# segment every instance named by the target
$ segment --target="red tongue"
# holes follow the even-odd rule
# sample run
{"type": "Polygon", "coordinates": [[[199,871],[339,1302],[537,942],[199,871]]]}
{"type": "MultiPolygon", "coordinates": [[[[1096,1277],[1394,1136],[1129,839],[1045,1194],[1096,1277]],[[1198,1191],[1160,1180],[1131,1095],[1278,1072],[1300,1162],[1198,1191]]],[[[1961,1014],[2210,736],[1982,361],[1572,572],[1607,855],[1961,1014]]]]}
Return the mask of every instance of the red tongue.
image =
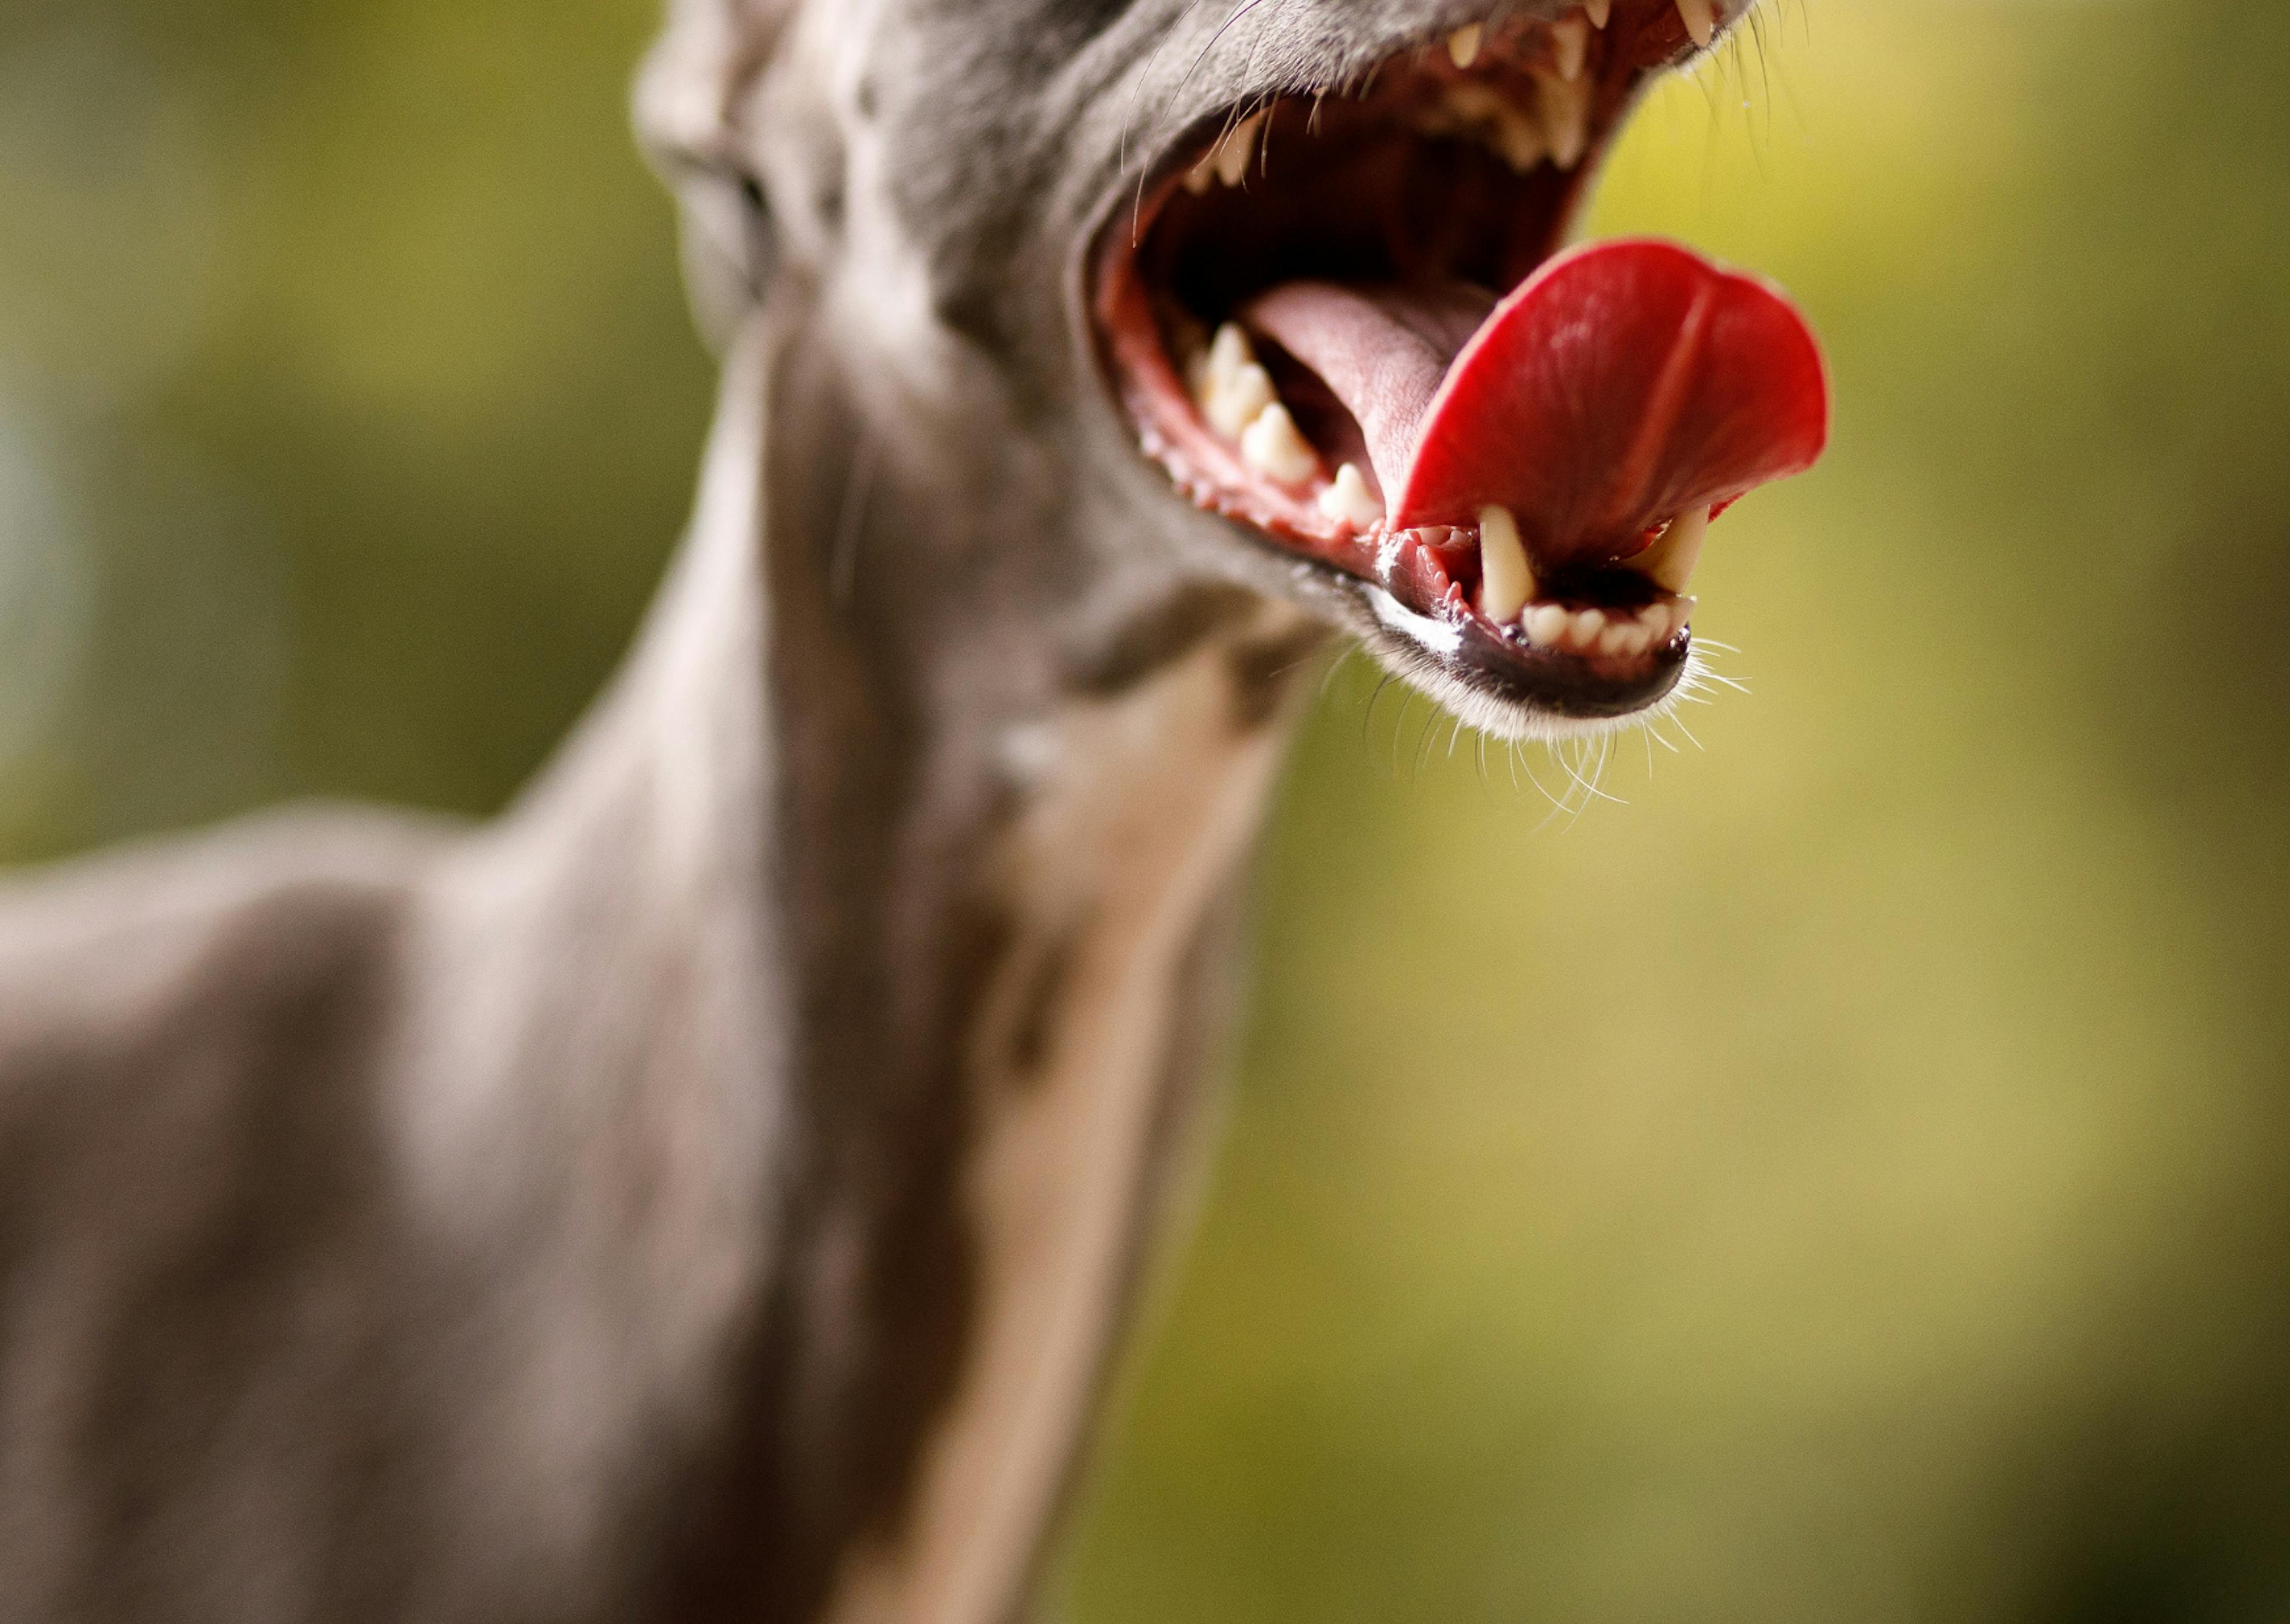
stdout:
{"type": "Polygon", "coordinates": [[[1626,241],[1594,244],[1556,259],[1488,312],[1485,295],[1357,290],[1328,284],[1285,284],[1252,303],[1245,318],[1318,375],[1359,422],[1396,530],[1429,524],[1475,524],[1482,505],[1501,504],[1516,515],[1541,564],[1637,551],[1645,531],[1694,506],[1719,507],[1760,484],[1810,468],[1826,444],[1828,405],[1824,370],[1813,333],[1783,296],[1763,282],[1727,272],[1667,242],[1626,241]]]}

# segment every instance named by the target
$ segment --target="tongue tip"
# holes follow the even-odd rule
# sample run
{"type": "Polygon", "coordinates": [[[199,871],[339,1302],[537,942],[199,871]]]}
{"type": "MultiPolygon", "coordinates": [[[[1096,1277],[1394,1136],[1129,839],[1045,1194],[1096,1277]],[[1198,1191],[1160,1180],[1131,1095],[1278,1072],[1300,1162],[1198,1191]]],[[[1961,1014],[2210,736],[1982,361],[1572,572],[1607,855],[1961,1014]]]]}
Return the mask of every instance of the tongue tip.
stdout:
{"type": "Polygon", "coordinates": [[[1762,484],[1809,469],[1826,448],[1830,414],[1827,369],[1811,329],[1779,286],[1762,277],[1723,268],[1686,246],[1661,238],[1625,238],[1588,244],[1555,257],[1502,301],[1458,354],[1421,418],[1412,458],[1391,508],[1394,528],[1467,522],[1489,503],[1510,508],[1548,551],[1562,557],[1620,540],[1693,504],[1725,505],[1762,484]]]}

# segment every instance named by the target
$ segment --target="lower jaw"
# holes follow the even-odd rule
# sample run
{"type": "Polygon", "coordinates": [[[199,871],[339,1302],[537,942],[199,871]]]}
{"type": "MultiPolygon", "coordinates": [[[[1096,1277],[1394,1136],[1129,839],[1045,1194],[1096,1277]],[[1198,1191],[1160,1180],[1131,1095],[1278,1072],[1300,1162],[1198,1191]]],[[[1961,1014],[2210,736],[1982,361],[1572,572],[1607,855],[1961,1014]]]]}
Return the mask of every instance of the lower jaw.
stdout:
{"type": "Polygon", "coordinates": [[[1500,623],[1479,612],[1480,547],[1477,534],[1454,525],[1394,530],[1378,519],[1365,525],[1336,522],[1318,500],[1254,480],[1235,448],[1174,404],[1184,396],[1133,261],[1123,259],[1109,268],[1100,285],[1101,332],[1141,451],[1167,472],[1178,493],[1201,509],[1227,520],[1256,544],[1344,581],[1383,634],[1402,640],[1388,652],[1418,677],[1435,666],[1454,682],[1519,715],[1493,730],[1508,733],[1538,731],[1537,717],[1595,722],[1619,720],[1653,706],[1672,690],[1688,666],[1693,601],[1625,570],[1594,572],[1573,590],[1537,596],[1500,623]]]}
{"type": "Polygon", "coordinates": [[[1383,663],[1417,684],[1465,720],[1493,735],[1515,738],[1553,738],[1603,730],[1654,708],[1677,687],[1692,664],[1692,635],[1684,629],[1638,653],[1617,657],[1540,647],[1492,628],[1475,614],[1423,614],[1382,586],[1354,586],[1372,628],[1366,638],[1383,663]]]}
{"type": "Polygon", "coordinates": [[[1141,450],[1167,472],[1178,493],[1199,508],[1230,522],[1250,542],[1337,582],[1361,607],[1363,633],[1384,662],[1483,731],[1505,738],[1556,737],[1610,727],[1655,708],[1677,686],[1691,663],[1693,600],[1626,571],[1605,571],[1576,590],[1536,598],[1501,625],[1477,611],[1481,571],[1477,537],[1458,527],[1391,528],[1337,524],[1309,497],[1250,485],[1234,449],[1153,396],[1177,396],[1181,388],[1132,265],[1115,267],[1101,286],[1102,307],[1131,315],[1101,327],[1141,450]]]}

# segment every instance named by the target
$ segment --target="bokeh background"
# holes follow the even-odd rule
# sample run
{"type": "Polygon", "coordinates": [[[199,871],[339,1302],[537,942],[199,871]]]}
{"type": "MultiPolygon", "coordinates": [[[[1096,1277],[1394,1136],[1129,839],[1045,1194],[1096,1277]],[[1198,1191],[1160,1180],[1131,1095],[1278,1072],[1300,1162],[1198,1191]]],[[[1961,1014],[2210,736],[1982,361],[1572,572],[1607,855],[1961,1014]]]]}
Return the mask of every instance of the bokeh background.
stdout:
{"type": "MultiPolygon", "coordinates": [[[[1729,690],[1655,742],[1632,735],[1563,812],[1349,664],[1317,706],[1268,847],[1252,1021],[1194,1243],[1161,1287],[1061,1584],[1078,1624],[1524,1620],[2107,1623],[2290,1620],[2290,10],[2275,0],[1783,0],[1752,43],[1659,98],[1619,156],[1598,227],[1675,233],[1788,282],[1832,347],[1839,420],[1829,462],[1726,521],[1699,580],[1729,690]]],[[[625,136],[625,83],[653,21],[650,0],[10,0],[0,14],[0,860],[28,862],[314,791],[485,812],[532,770],[614,663],[682,522],[710,385],[674,282],[670,217],[625,136]]]]}

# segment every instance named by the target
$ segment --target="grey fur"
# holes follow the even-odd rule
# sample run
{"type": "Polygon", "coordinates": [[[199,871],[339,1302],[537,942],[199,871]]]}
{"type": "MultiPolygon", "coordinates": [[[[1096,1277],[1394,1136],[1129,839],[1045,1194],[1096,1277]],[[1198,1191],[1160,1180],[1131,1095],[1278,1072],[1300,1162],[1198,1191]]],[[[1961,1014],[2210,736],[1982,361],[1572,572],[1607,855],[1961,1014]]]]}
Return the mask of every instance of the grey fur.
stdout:
{"type": "MultiPolygon", "coordinates": [[[[1082,250],[1174,133],[1239,100],[1353,75],[1402,40],[1468,20],[1477,0],[680,0],[639,92],[647,143],[685,200],[694,299],[726,357],[722,409],[693,532],[628,669],[539,783],[497,824],[470,831],[345,812],[304,812],[20,882],[0,906],[0,1619],[73,1620],[920,1619],[989,1624],[1015,1604],[1045,1515],[1018,1517],[1024,1546],[963,1590],[867,1589],[856,1564],[923,1547],[925,1468],[984,1356],[997,1268],[969,1182],[991,1132],[1078,1016],[1119,855],[1088,848],[1055,896],[1013,882],[1005,852],[1032,810],[1093,772],[1077,740],[1179,669],[1221,672],[1237,794],[1261,795],[1258,749],[1316,633],[1256,608],[1293,600],[1325,625],[1385,639],[1353,592],[1305,574],[1175,500],[1105,400],[1080,316],[1082,250]],[[995,1050],[978,1036],[1006,1004],[1010,1036],[995,1050]],[[1048,767],[1017,747],[1049,728],[1048,767]]],[[[1159,1101],[1125,1153],[1135,1198],[1104,1278],[1124,1281],[1208,1043],[1227,960],[1188,949],[1164,992],[1159,1101]]],[[[1157,765],[1172,787],[1226,770],[1189,748],[1157,765]]],[[[1064,1475],[1078,1417],[1029,1472],[1064,1475]]],[[[1110,1290],[1093,1332],[1101,1358],[1126,1292],[1110,1290]]]]}

